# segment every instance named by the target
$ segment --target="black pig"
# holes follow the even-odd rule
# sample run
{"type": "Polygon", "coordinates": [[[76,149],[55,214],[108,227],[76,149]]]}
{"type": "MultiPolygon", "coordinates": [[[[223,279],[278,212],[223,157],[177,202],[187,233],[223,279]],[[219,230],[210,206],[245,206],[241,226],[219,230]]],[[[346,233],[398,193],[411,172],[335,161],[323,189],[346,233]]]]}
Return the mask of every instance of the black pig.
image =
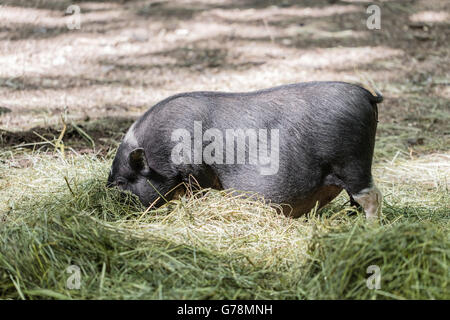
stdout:
{"type": "Polygon", "coordinates": [[[368,219],[380,215],[382,196],[373,181],[371,171],[378,115],[377,106],[383,99],[377,91],[376,96],[360,86],[342,82],[309,82],[281,86],[249,93],[193,92],[174,95],[158,103],[142,115],[129,129],[117,151],[108,180],[108,184],[137,195],[144,205],[161,205],[163,201],[161,196],[170,199],[176,186],[189,180],[191,175],[204,187],[221,188],[255,192],[274,203],[281,204],[285,214],[296,217],[309,211],[318,203],[319,207],[326,205],[345,189],[354,201],[362,206],[368,219]]]}

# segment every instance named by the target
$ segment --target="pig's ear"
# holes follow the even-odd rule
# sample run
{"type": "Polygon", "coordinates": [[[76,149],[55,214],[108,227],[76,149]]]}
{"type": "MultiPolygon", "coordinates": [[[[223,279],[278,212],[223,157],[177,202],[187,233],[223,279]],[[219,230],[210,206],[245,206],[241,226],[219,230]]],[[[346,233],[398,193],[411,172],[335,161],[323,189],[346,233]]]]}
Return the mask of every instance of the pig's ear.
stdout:
{"type": "Polygon", "coordinates": [[[147,160],[145,154],[144,149],[142,148],[136,148],[130,152],[128,161],[131,168],[136,171],[139,172],[149,169],[147,160]]]}

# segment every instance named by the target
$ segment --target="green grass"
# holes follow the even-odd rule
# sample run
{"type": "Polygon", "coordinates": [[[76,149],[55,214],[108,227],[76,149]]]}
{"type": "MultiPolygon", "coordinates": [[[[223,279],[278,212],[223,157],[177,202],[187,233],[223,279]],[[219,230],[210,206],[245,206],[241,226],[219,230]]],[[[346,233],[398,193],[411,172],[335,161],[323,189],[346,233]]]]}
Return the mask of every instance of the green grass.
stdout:
{"type": "MultiPolygon", "coordinates": [[[[410,299],[450,299],[449,273],[450,163],[448,48],[445,22],[424,22],[423,31],[411,14],[446,12],[443,1],[421,1],[416,4],[383,1],[383,30],[375,33],[363,30],[358,14],[335,11],[315,17],[313,7],[310,14],[300,2],[293,4],[297,9],[288,14],[285,7],[279,12],[266,1],[252,9],[255,15],[235,16],[236,8],[250,9],[249,3],[228,5],[198,4],[192,10],[185,8],[185,3],[158,1],[151,3],[108,1],[81,7],[90,16],[80,31],[68,31],[63,20],[58,18],[72,1],[65,0],[1,1],[12,5],[4,17],[18,21],[2,33],[2,102],[0,108],[2,128],[13,132],[0,131],[0,299],[410,299]],[[228,193],[208,190],[205,197],[193,196],[172,202],[159,209],[148,212],[131,197],[125,202],[119,202],[117,192],[103,188],[112,158],[110,151],[131,124],[130,119],[154,103],[174,93],[195,90],[237,91],[260,89],[280,83],[325,79],[376,83],[386,98],[380,106],[374,172],[375,179],[384,196],[384,216],[380,225],[368,224],[362,214],[350,216],[346,196],[342,195],[323,210],[295,220],[278,215],[263,199],[256,201],[235,197],[228,193]],[[381,269],[381,289],[373,290],[367,288],[368,268],[374,264],[381,269]],[[65,270],[74,264],[81,269],[81,287],[71,291],[66,284],[71,275],[65,270]],[[54,64],[55,56],[67,57],[65,65],[54,64]],[[66,51],[81,39],[82,50],[66,51]],[[67,131],[61,126],[53,127],[61,119],[67,122],[67,131]],[[240,30],[239,24],[252,24],[249,30],[240,30]],[[185,37],[177,33],[179,27],[189,31],[185,37]],[[104,14],[120,17],[105,20],[104,14]],[[368,47],[373,45],[368,56],[363,56],[368,47]],[[318,63],[307,64],[317,55],[318,63]],[[182,15],[182,24],[173,23],[182,15]],[[150,41],[140,41],[148,34],[150,41]],[[45,128],[30,128],[39,124],[45,128]]],[[[321,0],[324,9],[334,9],[321,0]]]]}
{"type": "Polygon", "coordinates": [[[274,209],[262,200],[255,201],[233,196],[225,191],[209,190],[205,197],[195,195],[172,202],[157,210],[146,212],[132,196],[125,202],[119,202],[117,193],[104,187],[111,160],[84,155],[62,157],[58,154],[19,152],[2,153],[0,231],[0,297],[4,299],[32,299],[45,298],[68,299],[407,299],[450,299],[449,266],[450,257],[448,175],[448,155],[443,154],[440,165],[434,157],[412,160],[400,157],[391,164],[376,165],[375,175],[387,179],[379,184],[385,194],[384,217],[380,225],[367,224],[362,214],[349,216],[350,210],[343,195],[319,213],[313,212],[305,218],[293,219],[277,215],[274,209]],[[366,287],[369,265],[379,265],[381,273],[381,289],[372,291],[366,287]],[[70,275],[66,270],[72,264],[81,269],[81,289],[68,289],[66,284],[70,275]],[[29,168],[13,168],[20,158],[32,162],[29,168]],[[419,176],[421,183],[409,184],[407,178],[419,176]],[[424,168],[434,168],[427,177],[424,168]]]}

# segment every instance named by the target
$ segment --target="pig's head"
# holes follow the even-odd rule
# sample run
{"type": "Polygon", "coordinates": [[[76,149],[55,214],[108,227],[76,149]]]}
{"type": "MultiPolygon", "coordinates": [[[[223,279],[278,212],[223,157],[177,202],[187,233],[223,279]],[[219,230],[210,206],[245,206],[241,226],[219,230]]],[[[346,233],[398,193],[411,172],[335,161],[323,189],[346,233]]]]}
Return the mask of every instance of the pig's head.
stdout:
{"type": "MultiPolygon", "coordinates": [[[[137,195],[144,206],[148,206],[158,199],[160,195],[164,195],[173,188],[176,184],[173,180],[165,177],[150,167],[144,149],[139,147],[132,147],[124,141],[119,147],[111,168],[107,184],[108,187],[116,187],[123,192],[127,191],[137,195]]],[[[160,198],[154,206],[159,206],[163,204],[164,200],[160,198]]]]}

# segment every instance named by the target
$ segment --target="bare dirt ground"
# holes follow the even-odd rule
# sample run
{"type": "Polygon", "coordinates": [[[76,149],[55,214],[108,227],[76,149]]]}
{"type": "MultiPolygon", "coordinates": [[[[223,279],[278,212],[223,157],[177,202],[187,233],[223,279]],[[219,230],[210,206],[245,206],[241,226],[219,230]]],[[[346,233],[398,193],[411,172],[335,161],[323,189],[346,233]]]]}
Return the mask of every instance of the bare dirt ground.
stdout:
{"type": "Polygon", "coordinates": [[[146,0],[138,1],[0,0],[0,299],[384,299],[450,299],[448,287],[450,188],[450,0],[375,1],[381,10],[381,30],[369,30],[366,25],[369,1],[307,0],[223,0],[146,0]],[[369,224],[349,206],[348,196],[344,193],[319,212],[314,209],[307,216],[295,219],[277,215],[271,203],[240,198],[224,191],[208,190],[172,201],[158,209],[130,205],[112,189],[104,188],[115,148],[132,121],[158,101],[175,93],[197,90],[246,91],[303,81],[332,80],[368,83],[370,78],[386,98],[380,106],[373,176],[384,197],[381,225],[369,224]],[[382,290],[368,290],[368,267],[380,266],[382,290]],[[72,3],[81,7],[81,29],[69,29],[66,24],[75,18],[64,13],[72,3]],[[79,266],[82,271],[80,291],[68,286],[68,266],[79,266]]]}
{"type": "Polygon", "coordinates": [[[74,2],[81,7],[81,28],[72,30],[67,27],[73,17],[65,13],[72,0],[5,0],[0,5],[0,143],[3,148],[25,143],[29,147],[58,137],[63,127],[62,117],[68,125],[63,141],[83,151],[94,149],[107,150],[117,142],[132,120],[161,99],[179,92],[199,90],[244,91],[259,89],[288,83],[315,80],[331,80],[363,82],[371,78],[385,96],[385,101],[380,107],[380,135],[388,138],[396,135],[406,147],[417,147],[416,153],[448,149],[449,134],[450,64],[449,34],[450,2],[434,0],[390,1],[375,2],[381,9],[381,30],[369,30],[366,26],[368,1],[293,1],[219,0],[139,1],[114,0],[74,2]]]}

